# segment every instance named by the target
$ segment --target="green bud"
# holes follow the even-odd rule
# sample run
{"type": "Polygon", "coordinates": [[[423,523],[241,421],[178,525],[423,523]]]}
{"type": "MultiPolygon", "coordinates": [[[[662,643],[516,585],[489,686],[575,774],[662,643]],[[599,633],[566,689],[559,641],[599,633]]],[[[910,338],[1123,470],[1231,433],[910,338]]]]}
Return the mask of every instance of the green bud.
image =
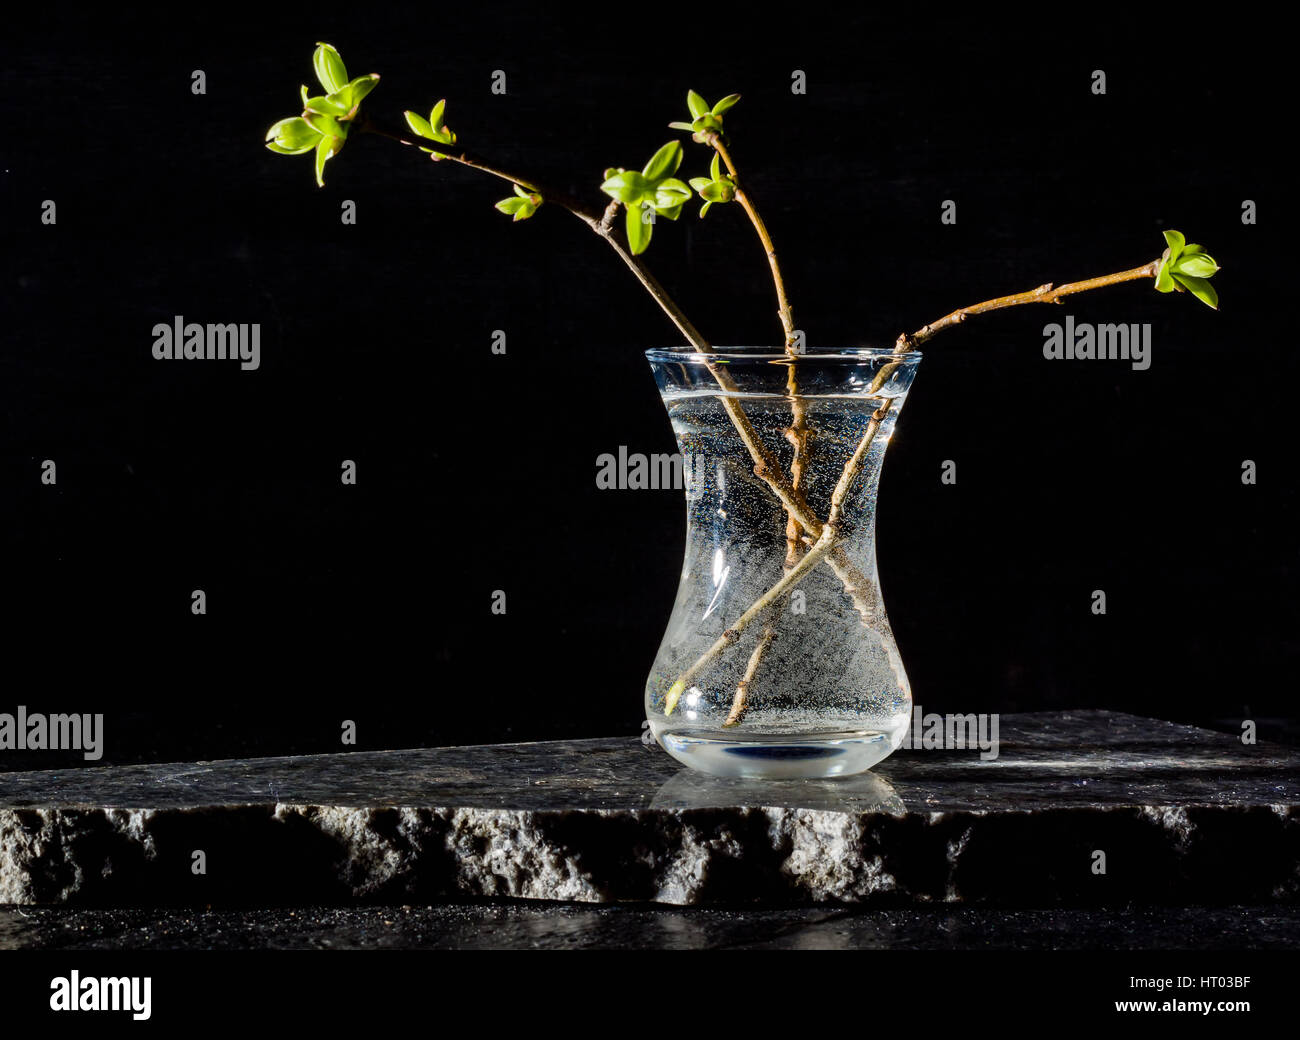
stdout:
{"type": "Polygon", "coordinates": [[[268,131],[266,137],[267,147],[280,154],[292,155],[305,153],[313,149],[321,139],[321,134],[313,128],[302,117],[293,117],[278,121],[268,131]]]}
{"type": "Polygon", "coordinates": [[[535,193],[530,193],[515,185],[516,195],[502,200],[495,204],[495,208],[502,212],[513,216],[514,221],[526,220],[534,214],[543,201],[541,196],[535,193]]]}
{"type": "Polygon", "coordinates": [[[337,50],[331,45],[319,42],[312,60],[317,77],[327,94],[336,93],[349,82],[345,66],[337,50]]]}
{"type": "MultiPolygon", "coordinates": [[[[429,123],[435,133],[443,133],[445,130],[444,116],[446,104],[446,99],[441,99],[432,108],[429,119],[429,123]]],[[[443,137],[441,143],[452,143],[449,138],[443,137]]]]}
{"type": "Polygon", "coordinates": [[[713,181],[700,191],[701,196],[707,201],[713,203],[723,203],[732,201],[736,193],[733,185],[726,181],[713,181]]]}
{"type": "Polygon", "coordinates": [[[1207,279],[1220,269],[1216,261],[1206,253],[1200,244],[1187,244],[1183,235],[1177,231],[1170,230],[1163,233],[1167,243],[1156,277],[1155,288],[1161,292],[1189,292],[1208,306],[1218,310],[1218,299],[1217,292],[1207,279]]]}
{"type": "Polygon", "coordinates": [[[701,134],[712,132],[717,133],[721,133],[722,129],[721,121],[709,113],[697,117],[693,122],[691,128],[694,133],[701,134]]]}

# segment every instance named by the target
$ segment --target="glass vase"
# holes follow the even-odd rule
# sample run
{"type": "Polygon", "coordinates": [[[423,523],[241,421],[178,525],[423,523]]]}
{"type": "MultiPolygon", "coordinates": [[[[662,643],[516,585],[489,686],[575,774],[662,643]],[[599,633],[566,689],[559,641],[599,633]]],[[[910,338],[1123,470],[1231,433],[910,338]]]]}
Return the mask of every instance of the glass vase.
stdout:
{"type": "Polygon", "coordinates": [[[921,355],[863,348],[791,356],[765,348],[727,348],[706,354],[660,349],[647,354],[680,449],[687,504],[686,551],[675,604],[646,687],[646,714],[658,744],[684,764],[716,775],[782,779],[845,776],[869,769],[898,747],[910,723],[911,691],[881,598],[875,551],[876,497],[884,455],[921,355]]]}

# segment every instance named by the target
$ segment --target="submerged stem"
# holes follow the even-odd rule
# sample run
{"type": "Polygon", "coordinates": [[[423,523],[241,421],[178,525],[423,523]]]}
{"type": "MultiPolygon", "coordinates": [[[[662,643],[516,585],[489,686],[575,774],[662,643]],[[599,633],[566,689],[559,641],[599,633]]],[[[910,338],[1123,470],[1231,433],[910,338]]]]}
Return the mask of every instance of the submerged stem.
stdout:
{"type": "MultiPolygon", "coordinates": [[[[778,316],[784,332],[786,353],[789,358],[786,389],[791,408],[791,424],[784,434],[792,449],[790,484],[795,493],[801,491],[810,435],[804,398],[800,395],[795,363],[797,334],[774,243],[768,230],[749,194],[740,185],[737,169],[721,136],[716,132],[705,135],[704,139],[723,161],[736,188],[735,200],[741,205],[758,235],[768,261],[778,304],[778,316]]],[[[752,655],[744,677],[737,686],[726,726],[737,725],[744,715],[748,689],[775,637],[775,618],[768,623],[752,655]]],[[[783,569],[787,575],[803,555],[804,526],[793,512],[788,511],[786,523],[787,554],[783,569]]],[[[851,579],[837,570],[851,595],[853,590],[851,579]]]]}
{"type": "MultiPolygon", "coordinates": [[[[786,571],[782,578],[747,609],[736,623],[681,675],[669,690],[665,704],[665,714],[671,714],[687,685],[739,638],[745,629],[811,568],[810,560],[829,557],[828,562],[852,592],[856,583],[837,568],[835,554],[843,555],[836,532],[844,502],[858,475],[872,443],[895,398],[888,398],[874,413],[853,454],[846,463],[832,493],[826,522],[816,534],[817,541],[796,567],[786,571]]],[[[1032,303],[1057,303],[1065,296],[1148,277],[1154,278],[1162,261],[1158,259],[1140,267],[1056,287],[1049,283],[1023,293],[1000,297],[957,310],[911,334],[899,335],[895,349],[897,354],[906,354],[941,331],[963,322],[967,317],[1009,307],[1032,303]]],[[[732,715],[747,708],[747,690],[753,674],[771,642],[766,631],[753,653],[732,707],[732,715]]],[[[886,364],[873,380],[867,392],[876,394],[901,364],[900,360],[886,364]]],[[[855,604],[866,619],[868,615],[855,597],[855,604]]],[[[813,525],[805,525],[811,533],[813,525]]]]}

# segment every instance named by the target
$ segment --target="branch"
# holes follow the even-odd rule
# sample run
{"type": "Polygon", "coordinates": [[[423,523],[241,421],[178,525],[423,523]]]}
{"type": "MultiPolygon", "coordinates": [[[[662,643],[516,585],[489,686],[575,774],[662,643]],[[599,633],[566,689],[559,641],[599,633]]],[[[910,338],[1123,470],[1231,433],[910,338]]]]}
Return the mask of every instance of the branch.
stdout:
{"type": "MultiPolygon", "coordinates": [[[[409,147],[424,148],[435,146],[434,151],[442,158],[477,170],[536,193],[567,210],[586,224],[615,251],[696,350],[703,354],[713,354],[714,350],[670,297],[640,258],[633,256],[616,234],[610,214],[612,206],[598,212],[566,193],[555,190],[533,179],[504,170],[458,144],[448,145],[394,131],[366,117],[358,125],[359,131],[384,137],[409,147]]],[[[815,537],[820,536],[822,527],[803,495],[786,477],[780,463],[763,442],[736,399],[727,395],[738,393],[738,388],[728,371],[707,360],[705,366],[723,391],[722,404],[754,462],[754,473],[768,485],[790,515],[815,537]]]]}
{"type": "MultiPolygon", "coordinates": [[[[841,551],[836,531],[845,499],[860,471],[869,448],[895,400],[890,397],[875,411],[854,453],[846,463],[832,493],[826,522],[817,533],[817,541],[796,567],[786,572],[782,579],[745,611],[735,625],[731,628],[682,674],[669,690],[665,701],[665,715],[670,714],[689,682],[739,638],[741,633],[783,593],[810,569],[809,562],[841,551]]],[[[955,311],[911,335],[901,334],[896,344],[896,353],[905,354],[943,330],[961,323],[969,316],[1028,303],[1054,303],[1069,295],[1147,277],[1154,278],[1162,261],[1158,259],[1140,267],[1114,274],[1054,287],[1049,283],[1024,293],[1001,297],[955,311]]],[[[868,389],[869,394],[875,394],[901,364],[901,359],[883,367],[868,389]]],[[[745,689],[752,678],[751,671],[766,649],[764,637],[756,648],[742,684],[745,689]]],[[[738,703],[743,714],[745,701],[744,690],[738,689],[732,712],[738,703]]],[[[852,586],[850,580],[841,574],[847,588],[852,586]]],[[[827,561],[840,573],[833,559],[827,561]]]]}
{"type": "Polygon", "coordinates": [[[664,714],[671,714],[688,685],[700,672],[738,640],[743,632],[769,609],[829,552],[836,539],[835,528],[829,524],[824,526],[822,534],[796,566],[749,607],[731,628],[725,631],[711,647],[679,677],[667,693],[664,714]]]}
{"type": "Polygon", "coordinates": [[[434,157],[448,160],[482,172],[541,195],[543,199],[564,208],[586,224],[611,246],[690,343],[700,352],[712,352],[712,348],[638,257],[634,256],[615,235],[605,212],[592,209],[576,198],[526,177],[501,169],[458,144],[448,145],[394,131],[364,116],[357,128],[362,132],[384,137],[409,147],[424,148],[434,146],[434,157]]]}
{"type": "Polygon", "coordinates": [[[900,335],[896,343],[898,350],[909,350],[925,342],[943,330],[965,321],[968,317],[1014,306],[1033,303],[1059,303],[1065,296],[1142,278],[1155,278],[1162,260],[1158,258],[1146,265],[1114,274],[1067,284],[1054,288],[1051,282],[1026,292],[997,298],[959,309],[909,335],[900,335]]]}
{"type": "Polygon", "coordinates": [[[778,303],[778,313],[786,338],[787,350],[794,343],[795,331],[791,308],[788,300],[773,241],[762,219],[748,194],[740,185],[738,173],[730,155],[720,135],[714,131],[703,135],[703,140],[715,150],[724,162],[732,181],[736,184],[735,201],[740,203],[754,227],[764,248],[770,267],[778,303]]]}

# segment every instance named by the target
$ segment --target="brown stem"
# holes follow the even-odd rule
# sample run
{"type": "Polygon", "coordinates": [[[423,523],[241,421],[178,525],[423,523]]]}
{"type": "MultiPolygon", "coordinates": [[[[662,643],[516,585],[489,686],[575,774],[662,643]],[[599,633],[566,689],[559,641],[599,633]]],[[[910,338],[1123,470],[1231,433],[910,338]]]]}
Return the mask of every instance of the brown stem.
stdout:
{"type": "Polygon", "coordinates": [[[477,170],[541,195],[546,200],[562,207],[584,222],[611,246],[690,343],[702,352],[711,352],[712,348],[650,272],[644,263],[630,252],[614,234],[604,212],[596,211],[566,193],[542,185],[536,181],[504,170],[474,154],[459,144],[446,145],[392,131],[366,117],[357,128],[362,132],[385,137],[410,147],[425,148],[436,144],[436,156],[477,170]]]}
{"type": "MultiPolygon", "coordinates": [[[[836,533],[843,504],[861,468],[869,448],[895,399],[889,398],[875,411],[854,453],[846,463],[832,493],[827,520],[812,549],[794,570],[789,572],[746,610],[733,626],[682,674],[669,690],[665,705],[665,715],[671,713],[687,684],[739,639],[746,628],[766,611],[771,609],[780,595],[808,570],[811,556],[830,557],[839,547],[836,533]]],[[[1008,307],[1032,303],[1054,303],[1068,295],[1156,275],[1161,261],[1157,259],[1143,266],[1114,274],[1054,287],[1049,283],[1024,293],[1001,297],[955,311],[911,335],[901,334],[896,344],[896,353],[907,353],[939,332],[960,323],[970,316],[1008,307]]],[[[876,393],[902,361],[885,366],[873,381],[868,392],[876,393]]]]}
{"type": "Polygon", "coordinates": [[[969,317],[1004,308],[1031,303],[1059,303],[1065,296],[1138,279],[1156,276],[1161,262],[1159,258],[1143,266],[1118,273],[1066,284],[1055,288],[1050,282],[1029,291],[993,299],[956,310],[910,335],[902,334],[895,345],[901,349],[911,349],[922,344],[940,332],[964,321],[969,317]]]}
{"type": "Polygon", "coordinates": [[[790,305],[788,300],[773,241],[762,219],[748,194],[740,185],[738,173],[723,139],[715,131],[703,135],[704,141],[714,149],[723,161],[736,188],[735,200],[741,205],[754,227],[764,248],[770,267],[778,303],[778,315],[785,333],[787,350],[792,347],[796,334],[790,305]]]}
{"type": "MultiPolygon", "coordinates": [[[[778,316],[784,332],[786,352],[790,358],[787,377],[787,393],[791,404],[792,422],[784,434],[792,449],[790,484],[795,493],[801,491],[809,438],[806,403],[799,393],[795,360],[796,331],[774,243],[752,199],[740,186],[737,170],[723,139],[716,133],[707,133],[703,138],[719,155],[736,185],[735,201],[739,203],[755,229],[767,257],[778,302],[778,316]]],[[[736,689],[731,712],[725,725],[734,726],[742,719],[747,703],[747,690],[775,636],[774,619],[769,621],[754,650],[744,676],[736,689]]],[[[786,523],[787,553],[783,572],[788,574],[802,556],[804,528],[793,512],[788,512],[786,523]]]]}
{"type": "MultiPolygon", "coordinates": [[[[714,350],[675,303],[642,261],[631,253],[614,231],[615,202],[599,213],[568,194],[543,185],[537,181],[502,169],[457,144],[447,145],[393,131],[366,117],[358,126],[360,132],[378,135],[413,148],[426,148],[436,144],[436,153],[439,157],[477,170],[541,195],[544,199],[562,207],[584,222],[614,250],[696,350],[704,354],[713,354],[714,350]]],[[[735,382],[724,369],[707,361],[705,366],[723,391],[722,404],[754,462],[754,472],[777,496],[791,515],[812,520],[819,535],[821,527],[801,493],[788,481],[778,460],[766,446],[737,401],[727,395],[738,391],[735,382]]]]}
{"type": "Polygon", "coordinates": [[[770,621],[766,626],[748,661],[744,675],[737,685],[731,710],[723,724],[724,728],[734,727],[742,721],[748,705],[748,690],[767,651],[776,638],[774,625],[770,621]]]}

